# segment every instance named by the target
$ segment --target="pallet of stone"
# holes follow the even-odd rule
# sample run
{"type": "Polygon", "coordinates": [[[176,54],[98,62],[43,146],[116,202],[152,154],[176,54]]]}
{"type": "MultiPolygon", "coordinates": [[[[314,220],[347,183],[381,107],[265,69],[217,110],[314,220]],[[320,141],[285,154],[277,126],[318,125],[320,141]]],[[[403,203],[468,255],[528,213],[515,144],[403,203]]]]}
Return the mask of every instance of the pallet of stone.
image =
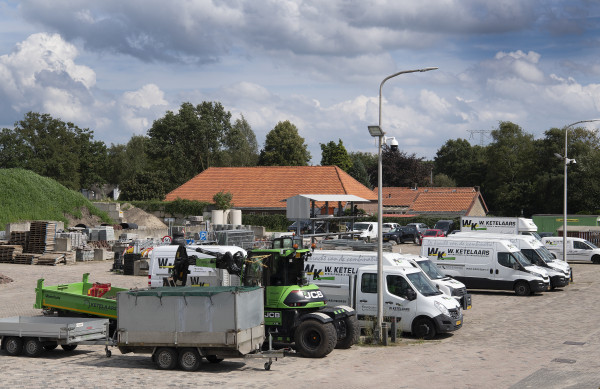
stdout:
{"type": "Polygon", "coordinates": [[[38,263],[38,260],[41,255],[42,254],[23,253],[22,254],[18,254],[14,256],[14,263],[17,264],[34,265],[38,263]]]}
{"type": "Polygon", "coordinates": [[[94,259],[94,250],[92,249],[77,249],[76,252],[76,261],[80,262],[85,261],[93,261],[94,259]]]}
{"type": "Polygon", "coordinates": [[[41,255],[38,259],[36,264],[39,265],[50,265],[54,266],[58,264],[66,264],[66,257],[65,253],[53,252],[49,252],[51,253],[46,253],[41,255]]]}

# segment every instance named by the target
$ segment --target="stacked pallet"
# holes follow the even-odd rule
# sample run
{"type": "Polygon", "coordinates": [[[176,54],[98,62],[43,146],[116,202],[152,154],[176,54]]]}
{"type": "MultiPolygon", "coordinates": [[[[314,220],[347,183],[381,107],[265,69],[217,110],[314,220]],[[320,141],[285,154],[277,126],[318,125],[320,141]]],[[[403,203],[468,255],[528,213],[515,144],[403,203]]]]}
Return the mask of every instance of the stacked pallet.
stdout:
{"type": "Polygon", "coordinates": [[[93,261],[94,259],[94,250],[84,249],[77,249],[76,252],[76,261],[80,262],[87,261],[93,261]]]}
{"type": "Polygon", "coordinates": [[[28,239],[29,231],[11,231],[9,240],[9,244],[12,245],[18,245],[25,248],[27,247],[27,243],[28,239]]]}
{"type": "Polygon", "coordinates": [[[22,254],[18,254],[14,255],[14,263],[17,264],[23,264],[34,265],[38,263],[39,258],[42,254],[26,253],[20,253],[22,254]]]}
{"type": "Polygon", "coordinates": [[[33,253],[42,254],[47,251],[53,251],[54,249],[56,229],[56,225],[57,224],[43,221],[31,221],[30,227],[28,243],[26,252],[33,253]]]}
{"type": "Polygon", "coordinates": [[[21,254],[22,252],[22,246],[18,245],[0,245],[0,263],[14,263],[14,255],[17,254],[21,254]]]}
{"type": "Polygon", "coordinates": [[[62,253],[54,252],[52,253],[48,253],[41,255],[38,259],[36,264],[39,265],[56,265],[60,263],[65,264],[66,264],[66,258],[65,253],[62,253]]]}

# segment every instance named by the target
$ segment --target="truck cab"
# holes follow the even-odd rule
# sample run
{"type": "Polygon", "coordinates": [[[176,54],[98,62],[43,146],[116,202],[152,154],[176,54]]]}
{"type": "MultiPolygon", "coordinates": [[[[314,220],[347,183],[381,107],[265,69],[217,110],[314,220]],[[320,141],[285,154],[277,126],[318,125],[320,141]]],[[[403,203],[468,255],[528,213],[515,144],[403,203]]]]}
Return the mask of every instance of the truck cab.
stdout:
{"type": "MultiPolygon", "coordinates": [[[[462,327],[463,317],[461,308],[455,299],[444,294],[430,281],[420,269],[401,268],[394,266],[384,266],[383,311],[384,317],[394,317],[400,320],[400,329],[405,332],[411,333],[417,338],[432,339],[436,334],[454,331],[462,327]]],[[[360,319],[377,314],[377,266],[370,265],[359,268],[356,277],[356,309],[360,319]]]]}

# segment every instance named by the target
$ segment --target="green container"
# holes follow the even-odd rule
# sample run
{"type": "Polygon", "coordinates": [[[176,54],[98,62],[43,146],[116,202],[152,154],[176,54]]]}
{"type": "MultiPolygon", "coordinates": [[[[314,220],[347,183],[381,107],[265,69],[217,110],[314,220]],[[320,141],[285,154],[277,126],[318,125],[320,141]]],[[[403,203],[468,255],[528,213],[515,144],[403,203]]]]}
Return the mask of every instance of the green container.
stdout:
{"type": "Polygon", "coordinates": [[[117,307],[116,296],[118,292],[130,290],[126,288],[111,287],[102,297],[94,297],[88,295],[90,288],[94,287],[93,283],[88,282],[89,273],[84,273],[82,282],[67,284],[61,284],[53,286],[43,286],[44,279],[39,279],[37,283],[36,292],[36,301],[33,308],[42,309],[46,309],[52,311],[66,311],[113,319],[117,319],[117,307]]]}

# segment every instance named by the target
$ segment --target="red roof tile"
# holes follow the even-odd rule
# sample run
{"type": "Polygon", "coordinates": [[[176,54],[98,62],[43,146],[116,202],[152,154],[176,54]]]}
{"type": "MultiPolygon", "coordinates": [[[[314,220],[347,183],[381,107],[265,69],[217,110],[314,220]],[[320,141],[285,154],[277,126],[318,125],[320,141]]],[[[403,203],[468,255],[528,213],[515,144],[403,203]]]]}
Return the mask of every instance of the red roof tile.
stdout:
{"type": "Polygon", "coordinates": [[[475,201],[479,199],[479,192],[455,192],[424,192],[419,194],[413,204],[409,207],[409,211],[422,213],[425,212],[448,212],[465,213],[470,210],[475,201]]]}
{"type": "Polygon", "coordinates": [[[275,166],[271,167],[212,167],[207,169],[165,196],[168,202],[178,198],[202,201],[213,202],[213,196],[220,191],[229,192],[233,195],[232,202],[235,208],[276,208],[285,209],[287,204],[281,200],[300,194],[350,194],[370,200],[377,200],[377,195],[338,167],[334,166],[275,166]]]}

